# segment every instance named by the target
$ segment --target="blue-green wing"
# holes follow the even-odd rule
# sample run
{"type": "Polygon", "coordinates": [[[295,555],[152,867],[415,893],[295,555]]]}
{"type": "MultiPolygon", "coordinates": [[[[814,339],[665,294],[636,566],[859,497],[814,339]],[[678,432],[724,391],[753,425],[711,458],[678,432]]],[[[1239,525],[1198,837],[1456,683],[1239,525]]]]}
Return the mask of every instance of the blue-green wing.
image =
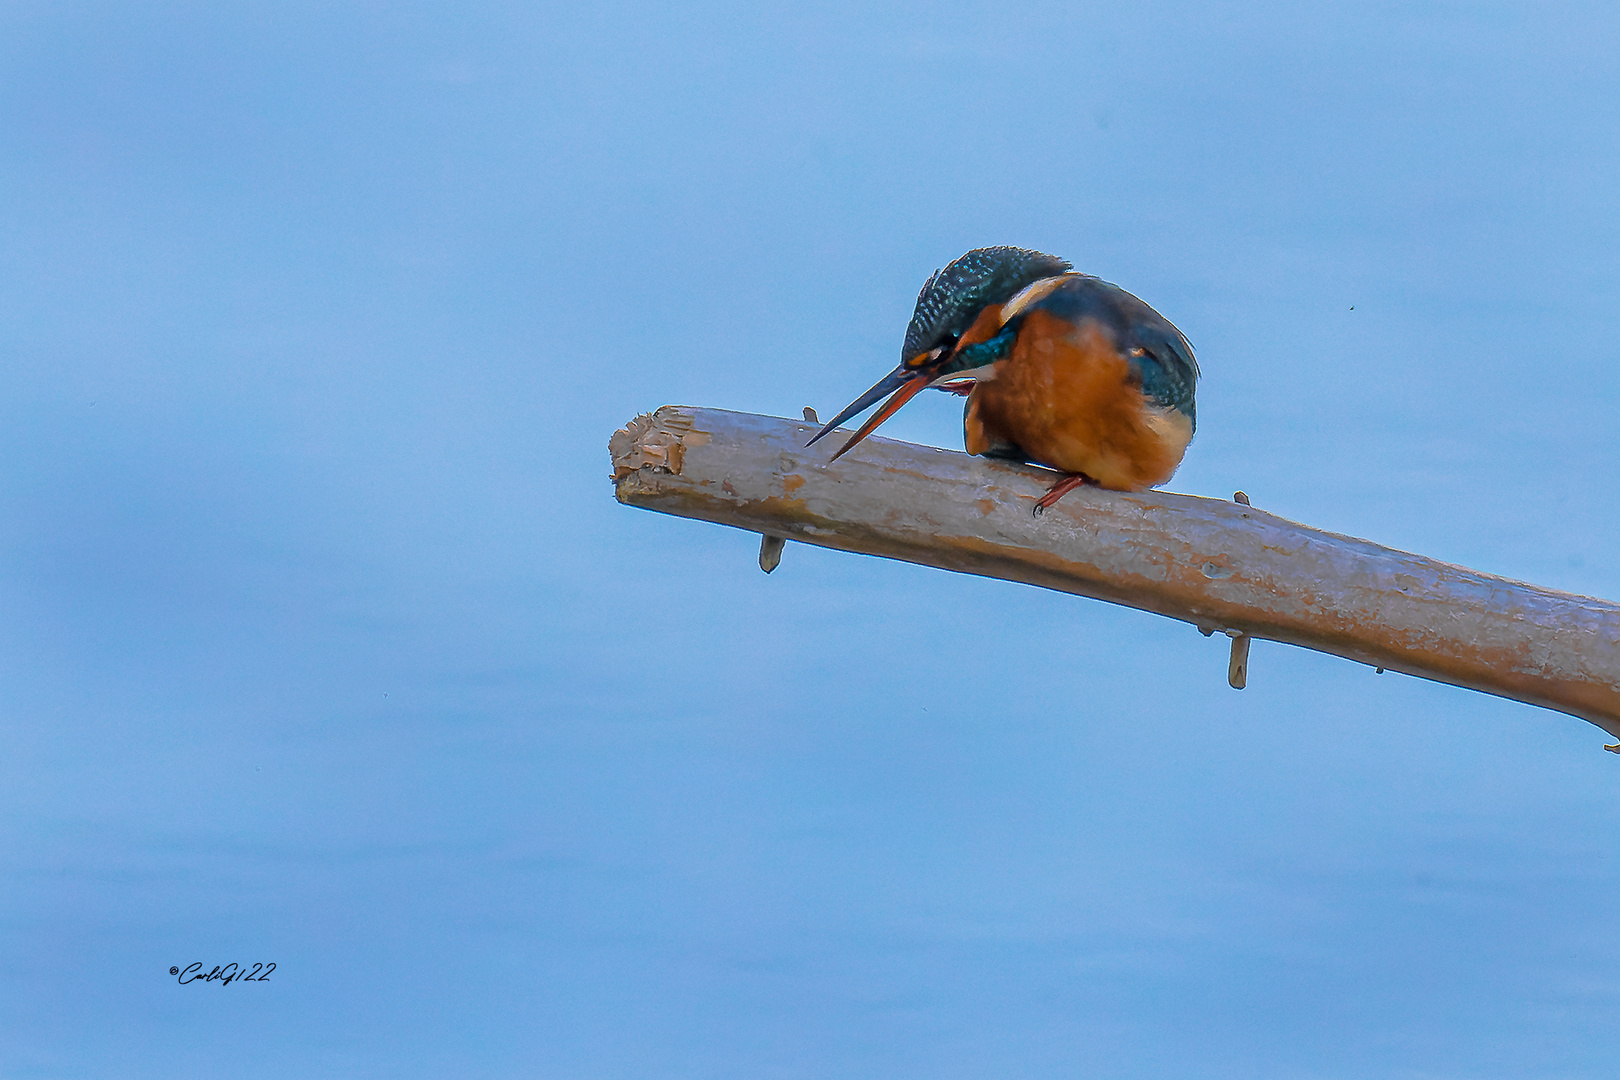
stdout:
{"type": "Polygon", "coordinates": [[[1144,394],[1158,404],[1179,410],[1196,425],[1195,392],[1199,369],[1190,345],[1177,328],[1150,306],[1125,290],[1096,278],[1077,274],[1034,305],[1078,326],[1091,319],[1103,326],[1131,366],[1133,376],[1140,379],[1144,394]]]}
{"type": "Polygon", "coordinates": [[[1141,379],[1144,394],[1160,405],[1173,408],[1187,416],[1196,430],[1195,387],[1198,369],[1190,348],[1184,337],[1171,326],[1166,334],[1153,327],[1139,327],[1135,335],[1136,345],[1141,351],[1127,350],[1126,355],[1141,379]]]}

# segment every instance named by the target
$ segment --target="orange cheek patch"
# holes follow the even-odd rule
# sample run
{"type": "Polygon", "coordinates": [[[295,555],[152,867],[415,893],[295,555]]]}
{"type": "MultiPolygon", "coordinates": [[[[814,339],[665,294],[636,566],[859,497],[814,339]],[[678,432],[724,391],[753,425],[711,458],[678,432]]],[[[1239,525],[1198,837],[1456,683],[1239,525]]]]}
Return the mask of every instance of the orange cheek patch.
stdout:
{"type": "Polygon", "coordinates": [[[988,340],[999,332],[1003,324],[1000,305],[988,305],[980,313],[973,323],[958,341],[956,349],[959,350],[988,340]]]}

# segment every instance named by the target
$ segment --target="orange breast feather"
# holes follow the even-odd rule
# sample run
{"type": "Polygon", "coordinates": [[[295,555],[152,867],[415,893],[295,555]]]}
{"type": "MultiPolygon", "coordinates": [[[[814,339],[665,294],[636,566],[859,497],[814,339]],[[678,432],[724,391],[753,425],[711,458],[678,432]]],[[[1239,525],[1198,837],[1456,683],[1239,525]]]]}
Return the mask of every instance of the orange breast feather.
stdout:
{"type": "Polygon", "coordinates": [[[1100,325],[1089,321],[1077,327],[1039,308],[1026,316],[1011,355],[997,367],[996,378],[977,385],[968,406],[968,452],[981,453],[975,442],[987,443],[992,434],[1014,441],[1035,461],[1065,472],[1085,474],[1103,487],[1118,490],[1141,490],[1166,482],[1178,467],[1193,432],[1189,419],[1174,410],[1158,406],[1145,397],[1126,360],[1100,325]]]}

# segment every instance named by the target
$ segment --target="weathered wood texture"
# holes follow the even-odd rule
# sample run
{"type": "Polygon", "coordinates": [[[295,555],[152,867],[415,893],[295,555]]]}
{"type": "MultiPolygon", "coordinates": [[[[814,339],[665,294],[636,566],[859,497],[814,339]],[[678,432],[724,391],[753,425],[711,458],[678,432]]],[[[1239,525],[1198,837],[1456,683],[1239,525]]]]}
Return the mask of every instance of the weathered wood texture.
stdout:
{"type": "Polygon", "coordinates": [[[831,466],[825,462],[842,441],[837,435],[807,450],[812,423],[710,409],[667,406],[616,433],[609,444],[619,502],[827,547],[1036,585],[1155,612],[1212,631],[1234,632],[1332,653],[1361,663],[1492,693],[1576,715],[1620,737],[1620,604],[1544,589],[1300,525],[1248,505],[1156,491],[1136,494],[1077,489],[1039,519],[1031,508],[1055,475],[1049,471],[873,437],[831,466]]]}

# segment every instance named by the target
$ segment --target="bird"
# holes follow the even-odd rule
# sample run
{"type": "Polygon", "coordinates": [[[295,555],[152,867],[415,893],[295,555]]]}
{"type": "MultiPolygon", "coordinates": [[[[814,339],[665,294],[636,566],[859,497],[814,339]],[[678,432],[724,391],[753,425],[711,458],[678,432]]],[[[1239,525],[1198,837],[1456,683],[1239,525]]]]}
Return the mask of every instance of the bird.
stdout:
{"type": "Polygon", "coordinates": [[[1141,491],[1166,483],[1179,466],[1196,430],[1195,389],[1200,370],[1189,341],[1172,323],[1139,298],[1113,284],[1074,270],[1070,261],[1028,248],[1000,246],[973,249],[931,275],[920,290],[897,367],[822,427],[806,444],[813,444],[887,395],[892,395],[829,460],[829,464],[854,447],[921,390],[932,387],[967,396],[963,420],[965,449],[971,454],[1043,465],[1064,474],[1034,506],[1037,516],[1082,484],[1118,491],[1141,491]]]}

